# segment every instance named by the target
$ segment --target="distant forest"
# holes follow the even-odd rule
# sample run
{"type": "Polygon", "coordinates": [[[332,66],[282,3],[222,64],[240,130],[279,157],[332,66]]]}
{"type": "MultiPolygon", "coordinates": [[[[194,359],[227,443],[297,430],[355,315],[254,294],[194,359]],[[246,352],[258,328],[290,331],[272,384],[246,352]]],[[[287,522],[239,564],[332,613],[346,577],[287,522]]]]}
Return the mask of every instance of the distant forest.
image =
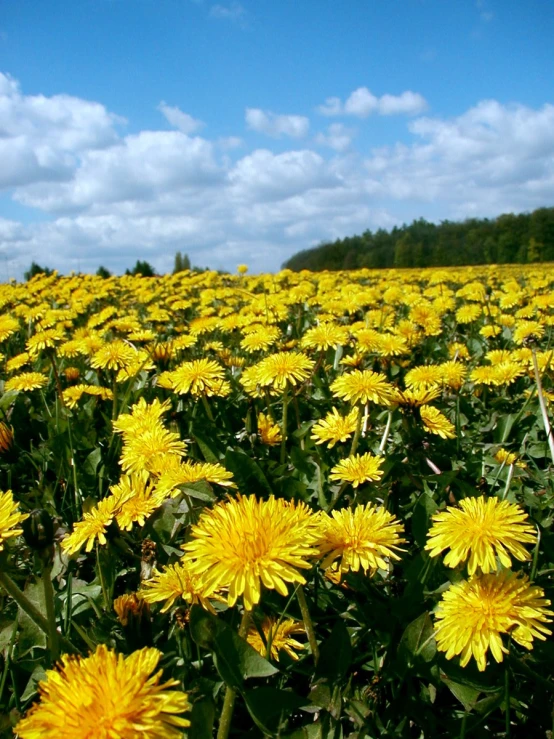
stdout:
{"type": "Polygon", "coordinates": [[[342,239],[299,252],[283,264],[283,268],[299,271],[305,269],[315,271],[366,268],[397,268],[512,263],[529,263],[554,261],[554,208],[540,208],[531,213],[521,214],[504,214],[495,219],[469,219],[462,222],[442,221],[439,225],[420,219],[389,231],[380,229],[375,232],[366,230],[363,234],[342,239]]]}

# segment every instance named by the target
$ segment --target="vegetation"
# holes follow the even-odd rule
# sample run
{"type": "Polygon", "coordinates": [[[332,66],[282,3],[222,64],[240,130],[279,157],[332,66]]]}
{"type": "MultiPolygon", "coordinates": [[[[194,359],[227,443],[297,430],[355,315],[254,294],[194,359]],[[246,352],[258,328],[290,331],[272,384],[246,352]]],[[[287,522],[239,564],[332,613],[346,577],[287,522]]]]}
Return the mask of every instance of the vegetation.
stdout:
{"type": "Polygon", "coordinates": [[[125,275],[139,275],[143,277],[152,277],[156,274],[154,269],[147,261],[137,260],[135,266],[130,270],[126,268],[125,275]]]}
{"type": "Polygon", "coordinates": [[[175,256],[173,275],[183,271],[191,269],[191,263],[189,258],[187,254],[182,255],[181,252],[178,251],[175,256]]]}
{"type": "Polygon", "coordinates": [[[290,258],[282,267],[298,271],[305,269],[314,271],[365,268],[397,268],[518,263],[522,264],[554,261],[554,208],[541,208],[529,214],[506,214],[494,219],[471,219],[461,222],[444,221],[437,225],[422,219],[416,220],[412,224],[394,228],[390,231],[380,229],[373,233],[369,230],[358,236],[349,237],[302,251],[290,258]]]}
{"type": "Polygon", "coordinates": [[[1,285],[0,478],[0,737],[78,739],[94,737],[192,739],[259,737],[306,739],[497,739],[550,736],[554,695],[554,475],[554,443],[550,428],[554,396],[554,269],[551,265],[311,273],[250,276],[244,264],[237,275],[183,272],[153,278],[37,274],[29,283],[1,285]]]}
{"type": "Polygon", "coordinates": [[[41,274],[50,275],[52,274],[52,270],[47,267],[41,267],[40,265],[33,261],[29,269],[24,272],[24,278],[27,282],[37,275],[41,274]]]}

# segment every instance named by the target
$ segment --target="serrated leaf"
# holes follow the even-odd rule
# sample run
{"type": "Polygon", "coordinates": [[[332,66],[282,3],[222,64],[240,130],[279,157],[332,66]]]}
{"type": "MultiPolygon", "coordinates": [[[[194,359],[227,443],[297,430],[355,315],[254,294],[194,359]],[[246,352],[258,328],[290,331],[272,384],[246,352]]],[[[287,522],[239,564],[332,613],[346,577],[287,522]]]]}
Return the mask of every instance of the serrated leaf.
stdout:
{"type": "Polygon", "coordinates": [[[434,638],[434,628],[430,615],[426,612],[410,623],[406,628],[401,638],[398,653],[400,658],[407,664],[412,664],[416,659],[420,659],[426,662],[430,662],[434,657],[437,651],[436,642],[434,638]]]}
{"type": "Polygon", "coordinates": [[[445,683],[452,693],[462,704],[465,710],[469,712],[474,709],[481,691],[478,690],[466,684],[458,683],[443,676],[441,676],[441,680],[445,683]]]}
{"type": "Polygon", "coordinates": [[[232,473],[240,491],[255,490],[269,494],[273,493],[272,488],[263,471],[256,461],[243,451],[239,449],[234,450],[228,449],[225,456],[225,467],[232,473]]]}

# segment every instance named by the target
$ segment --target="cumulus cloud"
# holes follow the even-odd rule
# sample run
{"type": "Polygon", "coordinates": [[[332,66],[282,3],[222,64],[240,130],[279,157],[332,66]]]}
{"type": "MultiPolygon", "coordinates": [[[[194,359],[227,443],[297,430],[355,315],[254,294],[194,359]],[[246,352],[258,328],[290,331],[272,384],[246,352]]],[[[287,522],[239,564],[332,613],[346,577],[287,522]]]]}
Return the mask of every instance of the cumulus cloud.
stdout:
{"type": "Polygon", "coordinates": [[[187,135],[192,134],[203,128],[205,124],[201,121],[182,111],[177,107],[169,106],[163,101],[159,104],[158,109],[164,116],[169,123],[171,125],[187,135]]]}
{"type": "MultiPolygon", "coordinates": [[[[301,146],[290,147],[286,139],[265,148],[249,148],[249,134],[210,139],[196,134],[194,125],[183,111],[166,105],[176,130],[156,130],[125,133],[121,120],[99,103],[63,95],[25,96],[14,79],[2,74],[0,78],[0,181],[7,191],[0,205],[0,277],[6,267],[19,278],[33,259],[66,272],[72,269],[95,270],[100,263],[119,273],[139,259],[147,259],[159,271],[170,269],[176,250],[188,252],[193,263],[230,270],[244,260],[253,271],[275,269],[292,253],[319,242],[422,217],[460,218],[531,209],[554,202],[554,104],[536,108],[483,100],[457,117],[418,116],[408,121],[403,138],[393,145],[368,149],[353,139],[356,132],[335,121],[301,146]],[[28,223],[16,220],[10,203],[2,210],[9,197],[32,210],[28,223]]],[[[309,133],[308,121],[300,116],[279,116],[251,108],[250,122],[267,134],[286,136],[309,133]]],[[[350,111],[393,112],[410,107],[403,96],[370,97],[365,92],[348,98],[350,111]]],[[[334,101],[326,101],[327,109],[338,108],[334,101]]]]}
{"type": "Polygon", "coordinates": [[[265,134],[272,137],[278,138],[282,136],[288,136],[294,138],[301,138],[306,136],[309,130],[309,118],[298,115],[278,115],[269,111],[264,111],[257,108],[247,108],[245,112],[245,118],[248,128],[257,132],[265,134]]]}
{"type": "Polygon", "coordinates": [[[329,126],[326,133],[318,133],[315,138],[315,143],[321,146],[327,146],[341,153],[350,147],[355,131],[339,123],[334,123],[329,126]]]}
{"type": "Polygon", "coordinates": [[[360,87],[353,91],[343,104],[340,98],[336,97],[327,98],[325,103],[317,108],[319,113],[326,116],[349,115],[365,118],[373,114],[384,115],[397,115],[401,114],[416,115],[427,109],[427,102],[421,94],[410,91],[406,91],[398,95],[385,94],[380,97],[375,96],[367,87],[360,87]]]}

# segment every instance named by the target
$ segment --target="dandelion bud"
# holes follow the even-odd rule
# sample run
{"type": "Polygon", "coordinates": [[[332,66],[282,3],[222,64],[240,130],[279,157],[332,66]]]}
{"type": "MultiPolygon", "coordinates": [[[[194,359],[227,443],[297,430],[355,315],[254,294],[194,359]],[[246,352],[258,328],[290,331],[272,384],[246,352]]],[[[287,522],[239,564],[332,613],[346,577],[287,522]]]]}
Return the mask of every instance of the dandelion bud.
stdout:
{"type": "Polygon", "coordinates": [[[3,422],[0,422],[0,453],[4,453],[10,450],[13,442],[13,430],[3,422]]]}
{"type": "Polygon", "coordinates": [[[23,535],[28,546],[35,550],[42,550],[52,545],[54,540],[54,528],[52,519],[49,513],[44,509],[36,509],[31,512],[29,517],[22,523],[23,535]]]}

